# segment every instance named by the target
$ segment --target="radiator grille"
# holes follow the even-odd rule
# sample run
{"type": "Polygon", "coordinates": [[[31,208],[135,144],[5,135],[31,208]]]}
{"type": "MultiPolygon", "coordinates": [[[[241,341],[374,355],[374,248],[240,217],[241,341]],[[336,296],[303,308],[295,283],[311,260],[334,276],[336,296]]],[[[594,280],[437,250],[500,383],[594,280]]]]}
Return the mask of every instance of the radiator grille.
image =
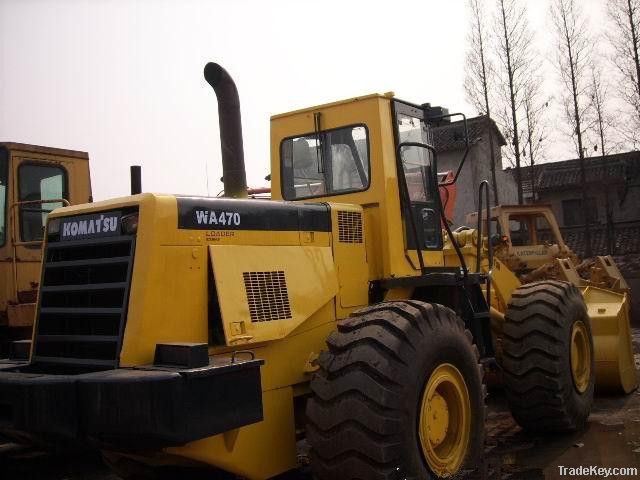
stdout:
{"type": "Polygon", "coordinates": [[[342,211],[338,211],[338,218],[339,241],[343,243],[362,243],[363,241],[362,214],[360,212],[342,211]]]}
{"type": "Polygon", "coordinates": [[[50,241],[45,250],[38,313],[33,362],[41,364],[53,364],[99,368],[117,368],[119,354],[126,316],[135,243],[135,236],[116,236],[72,241],[50,241]]]}
{"type": "Polygon", "coordinates": [[[251,321],[257,322],[290,319],[292,317],[288,293],[284,271],[268,271],[264,272],[243,272],[244,281],[248,302],[251,321]]]}

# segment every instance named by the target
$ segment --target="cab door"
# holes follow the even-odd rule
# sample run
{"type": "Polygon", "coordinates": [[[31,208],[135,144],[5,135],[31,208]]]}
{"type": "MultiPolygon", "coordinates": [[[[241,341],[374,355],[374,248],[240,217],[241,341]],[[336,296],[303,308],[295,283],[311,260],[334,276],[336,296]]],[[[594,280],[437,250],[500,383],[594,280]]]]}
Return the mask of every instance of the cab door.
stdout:
{"type": "Polygon", "coordinates": [[[438,200],[437,169],[432,149],[433,143],[430,132],[425,123],[423,110],[415,106],[396,101],[394,105],[396,122],[396,134],[398,149],[398,177],[401,184],[401,188],[406,245],[412,263],[416,264],[417,250],[423,251],[425,266],[441,266],[443,241],[441,227],[440,205],[438,200]]]}
{"type": "Polygon", "coordinates": [[[69,193],[69,174],[64,162],[50,162],[18,157],[14,157],[14,200],[11,206],[12,233],[14,247],[18,303],[30,303],[35,302],[41,259],[41,250],[47,216],[52,211],[68,203],[69,193]]]}

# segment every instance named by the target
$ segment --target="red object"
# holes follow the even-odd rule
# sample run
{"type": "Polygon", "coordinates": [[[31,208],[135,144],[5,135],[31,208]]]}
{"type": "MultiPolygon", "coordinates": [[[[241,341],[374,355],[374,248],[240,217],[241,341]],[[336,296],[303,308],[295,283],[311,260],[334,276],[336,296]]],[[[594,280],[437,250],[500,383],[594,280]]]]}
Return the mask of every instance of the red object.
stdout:
{"type": "Polygon", "coordinates": [[[438,186],[444,211],[445,217],[450,224],[453,224],[453,219],[457,193],[455,183],[451,183],[455,177],[453,171],[448,171],[437,174],[439,184],[447,183],[451,184],[438,186]]]}

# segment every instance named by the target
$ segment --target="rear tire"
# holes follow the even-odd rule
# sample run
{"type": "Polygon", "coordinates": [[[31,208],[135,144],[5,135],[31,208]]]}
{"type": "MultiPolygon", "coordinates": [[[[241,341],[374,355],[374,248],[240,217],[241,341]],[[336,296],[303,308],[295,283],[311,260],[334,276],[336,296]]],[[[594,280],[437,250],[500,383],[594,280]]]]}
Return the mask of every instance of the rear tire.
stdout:
{"type": "Polygon", "coordinates": [[[478,351],[462,321],[453,311],[440,305],[413,301],[384,303],[366,308],[339,322],[337,329],[327,340],[329,350],[322,353],[319,359],[320,368],[310,384],[313,394],[307,405],[307,439],[310,445],[311,468],[318,480],[384,480],[441,478],[474,466],[484,447],[484,391],[478,351]]]}
{"type": "Polygon", "coordinates": [[[562,432],[580,430],[586,422],[592,408],[594,388],[594,356],[590,322],[581,292],[574,285],[566,282],[548,280],[520,286],[513,294],[505,316],[502,364],[508,401],[513,417],[519,425],[526,429],[539,432],[562,432]]]}

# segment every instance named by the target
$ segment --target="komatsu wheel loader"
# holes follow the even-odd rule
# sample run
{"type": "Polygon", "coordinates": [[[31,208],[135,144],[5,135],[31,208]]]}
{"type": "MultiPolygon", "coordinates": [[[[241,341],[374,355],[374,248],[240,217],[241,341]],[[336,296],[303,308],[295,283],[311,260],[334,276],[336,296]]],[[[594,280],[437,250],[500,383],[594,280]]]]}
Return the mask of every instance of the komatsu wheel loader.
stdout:
{"type": "MultiPolygon", "coordinates": [[[[7,357],[10,353],[8,349],[10,345],[19,350],[28,349],[28,343],[9,343],[18,340],[31,338],[42,257],[41,251],[47,214],[54,209],[72,203],[85,203],[91,201],[88,156],[85,152],[9,142],[0,142],[0,276],[2,283],[0,290],[0,358],[7,357]]],[[[10,354],[21,355],[19,351],[10,354]]]]}
{"type": "MultiPolygon", "coordinates": [[[[76,442],[98,446],[115,467],[199,462],[250,479],[267,479],[298,467],[296,443],[306,436],[312,469],[318,480],[445,478],[474,466],[483,451],[484,411],[483,365],[495,359],[490,320],[491,281],[481,265],[483,232],[451,232],[438,191],[458,177],[438,182],[437,157],[428,125],[450,115],[429,106],[400,101],[391,94],[363,96],[271,117],[272,200],[248,200],[244,168],[239,102],[234,81],[219,64],[207,64],[204,77],[217,93],[223,166],[224,198],[145,194],[58,209],[49,217],[35,332],[29,361],[5,363],[0,372],[0,431],[41,441],[76,442]]],[[[594,375],[590,320],[582,298],[572,284],[559,282],[523,302],[514,292],[509,306],[514,336],[541,322],[538,312],[547,313],[554,326],[554,337],[522,348],[550,350],[544,361],[554,376],[543,376],[527,361],[519,365],[522,381],[509,386],[519,394],[531,391],[520,406],[545,419],[539,426],[549,431],[575,430],[585,424],[592,403],[594,375]]],[[[493,262],[491,245],[485,242],[487,261],[493,262]]],[[[488,183],[479,186],[488,198],[488,183]]]]}

